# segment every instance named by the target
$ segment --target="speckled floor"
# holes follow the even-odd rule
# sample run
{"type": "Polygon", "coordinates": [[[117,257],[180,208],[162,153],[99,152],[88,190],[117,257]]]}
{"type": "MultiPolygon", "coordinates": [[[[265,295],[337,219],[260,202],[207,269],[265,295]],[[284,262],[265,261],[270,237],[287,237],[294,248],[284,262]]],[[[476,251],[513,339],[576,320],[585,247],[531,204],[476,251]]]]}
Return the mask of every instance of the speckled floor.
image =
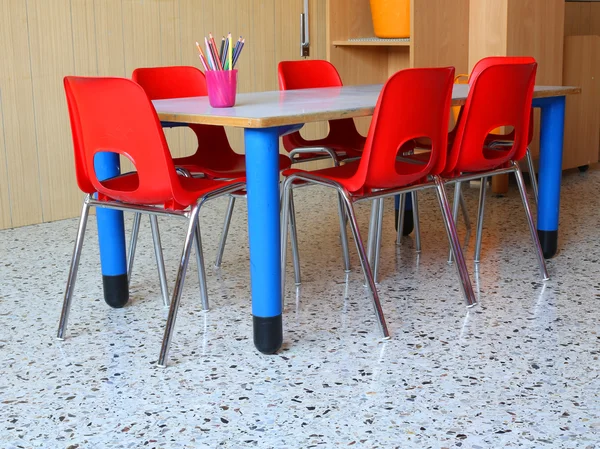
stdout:
{"type": "MultiPolygon", "coordinates": [[[[335,200],[330,191],[302,189],[296,193],[304,284],[295,292],[289,266],[283,349],[275,356],[263,356],[253,349],[251,326],[245,208],[243,200],[234,217],[222,269],[209,268],[208,281],[212,310],[203,313],[192,261],[167,370],[155,366],[167,311],[162,307],[147,218],[143,222],[128,307],[113,311],[103,304],[94,221],[90,219],[66,342],[54,340],[76,228],[76,219],[0,232],[0,448],[187,448],[216,447],[306,448],[310,447],[421,448],[595,448],[600,447],[600,320],[600,240],[600,168],[585,173],[571,172],[564,175],[559,255],[548,263],[552,280],[541,284],[516,188],[512,186],[507,198],[489,198],[481,268],[477,280],[473,268],[473,238],[465,252],[481,304],[467,312],[461,298],[454,268],[446,264],[447,244],[433,192],[421,194],[423,253],[416,257],[412,235],[398,248],[394,245],[393,214],[386,213],[380,292],[393,340],[381,343],[353,247],[353,270],[345,281],[336,234],[335,200]]],[[[202,221],[206,261],[214,259],[226,199],[222,199],[205,208],[202,221]]],[[[162,219],[161,227],[171,287],[183,236],[182,222],[162,219]]],[[[477,200],[476,188],[464,192],[474,219],[477,200]]],[[[365,204],[358,209],[365,236],[369,209],[365,204]]]]}

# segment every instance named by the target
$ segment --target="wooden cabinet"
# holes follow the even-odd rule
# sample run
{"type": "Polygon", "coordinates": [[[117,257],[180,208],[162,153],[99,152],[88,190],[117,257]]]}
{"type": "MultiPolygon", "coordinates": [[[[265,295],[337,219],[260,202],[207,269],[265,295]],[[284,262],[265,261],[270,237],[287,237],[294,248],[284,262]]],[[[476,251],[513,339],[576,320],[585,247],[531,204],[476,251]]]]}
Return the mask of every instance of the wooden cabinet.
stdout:
{"type": "Polygon", "coordinates": [[[568,96],[566,108],[563,168],[571,168],[587,165],[598,162],[600,147],[600,35],[589,35],[587,36],[567,36],[565,39],[563,81],[565,85],[574,85],[581,86],[582,90],[581,95],[568,96]]]}
{"type": "MultiPolygon", "coordinates": [[[[493,55],[502,56],[532,56],[538,61],[536,84],[562,85],[563,48],[564,42],[564,19],[565,5],[564,0],[471,0],[470,5],[469,68],[473,67],[477,61],[484,57],[493,55]]],[[[534,140],[531,146],[532,156],[537,160],[539,153],[539,112],[536,111],[534,140]]],[[[508,185],[508,177],[496,176],[493,180],[493,192],[498,193],[506,192],[508,185]]]]}
{"type": "Polygon", "coordinates": [[[327,0],[328,58],[337,68],[345,84],[383,83],[395,72],[404,68],[434,66],[455,66],[458,73],[467,71],[468,66],[468,22],[469,0],[411,0],[411,16],[410,21],[411,37],[407,39],[379,39],[374,37],[369,0],[327,0]]]}
{"type": "MultiPolygon", "coordinates": [[[[410,21],[411,36],[407,39],[379,39],[374,36],[369,0],[327,0],[327,59],[337,67],[344,83],[348,85],[384,83],[390,76],[399,70],[414,67],[454,66],[458,73],[466,73],[468,68],[469,0],[411,0],[410,7],[411,14],[410,21]]],[[[364,118],[355,120],[361,132],[366,133],[370,119],[364,118]]]]}

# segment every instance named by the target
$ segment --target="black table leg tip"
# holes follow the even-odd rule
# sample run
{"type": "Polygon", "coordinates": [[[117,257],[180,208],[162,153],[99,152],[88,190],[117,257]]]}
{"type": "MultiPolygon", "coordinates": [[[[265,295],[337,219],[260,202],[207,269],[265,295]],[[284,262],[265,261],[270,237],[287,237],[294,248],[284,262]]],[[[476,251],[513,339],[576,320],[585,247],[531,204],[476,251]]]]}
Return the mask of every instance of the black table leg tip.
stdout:
{"type": "Polygon", "coordinates": [[[557,244],[558,240],[558,231],[548,231],[538,230],[537,232],[541,247],[545,258],[549,259],[555,256],[557,252],[558,246],[557,244]]]}
{"type": "Polygon", "coordinates": [[[103,275],[103,286],[105,302],[112,308],[121,308],[125,306],[129,299],[129,290],[127,274],[113,276],[103,275]]]}
{"type": "Polygon", "coordinates": [[[282,319],[282,315],[271,317],[261,317],[253,316],[254,340],[254,344],[259,351],[264,354],[274,354],[281,348],[283,340],[282,319]]]}

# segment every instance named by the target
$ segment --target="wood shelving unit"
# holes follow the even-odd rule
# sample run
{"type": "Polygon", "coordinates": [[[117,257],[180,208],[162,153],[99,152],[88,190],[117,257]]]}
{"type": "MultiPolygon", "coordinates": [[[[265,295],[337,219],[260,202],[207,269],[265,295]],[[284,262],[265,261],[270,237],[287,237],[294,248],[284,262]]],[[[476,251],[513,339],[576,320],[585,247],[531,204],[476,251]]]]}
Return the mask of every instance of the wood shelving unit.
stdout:
{"type": "Polygon", "coordinates": [[[455,66],[458,74],[468,70],[468,50],[469,0],[411,0],[411,35],[409,39],[379,39],[374,37],[369,0],[327,0],[327,57],[337,67],[345,84],[383,83],[391,75],[401,69],[412,67],[441,66],[455,66]]]}

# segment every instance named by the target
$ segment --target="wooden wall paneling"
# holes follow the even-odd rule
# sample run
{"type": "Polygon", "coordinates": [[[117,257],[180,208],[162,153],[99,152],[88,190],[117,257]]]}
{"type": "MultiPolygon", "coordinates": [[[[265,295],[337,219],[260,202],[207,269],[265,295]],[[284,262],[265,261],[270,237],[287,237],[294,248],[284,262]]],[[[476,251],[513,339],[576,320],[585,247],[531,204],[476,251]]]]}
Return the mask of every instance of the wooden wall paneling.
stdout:
{"type": "Polygon", "coordinates": [[[80,207],[81,194],[75,187],[75,176],[68,115],[62,81],[65,74],[74,73],[73,37],[71,23],[71,6],[69,0],[57,0],[53,2],[41,2],[28,0],[28,22],[30,38],[31,66],[38,146],[39,173],[44,221],[52,221],[73,216],[80,207]]]}
{"type": "Polygon", "coordinates": [[[474,65],[481,59],[487,56],[498,55],[507,55],[507,16],[508,0],[471,0],[469,12],[469,47],[468,51],[469,57],[468,72],[470,72],[474,65]]]}
{"type": "Polygon", "coordinates": [[[12,227],[11,210],[9,191],[9,180],[6,159],[6,151],[4,135],[2,100],[2,92],[0,88],[0,230],[12,227]]]}
{"type": "Polygon", "coordinates": [[[103,0],[94,2],[95,30],[96,54],[98,73],[99,76],[114,76],[129,77],[132,73],[128,73],[126,69],[123,31],[124,25],[123,21],[122,0],[103,0]]]}
{"type": "MultiPolygon", "coordinates": [[[[209,0],[179,0],[179,25],[181,60],[182,65],[198,67],[203,69],[200,63],[197,50],[195,46],[196,41],[200,42],[208,32],[205,27],[205,17],[210,14],[210,20],[212,20],[212,3],[210,3],[210,10],[207,11],[209,0]]],[[[194,133],[188,129],[182,129],[179,154],[190,154],[196,151],[197,141],[194,133]]]]}
{"type": "Polygon", "coordinates": [[[2,106],[4,134],[3,141],[7,168],[8,192],[11,208],[11,225],[15,227],[42,222],[42,214],[36,132],[33,99],[26,2],[0,2],[0,62],[0,89],[2,106]]]}
{"type": "MultiPolygon", "coordinates": [[[[123,43],[125,62],[125,77],[130,77],[134,69],[141,67],[153,67],[161,65],[161,40],[160,11],[159,2],[155,1],[141,2],[134,0],[123,0],[122,7],[123,43]]],[[[121,156],[121,171],[126,172],[134,169],[132,164],[125,156],[121,156]]]]}
{"type": "Polygon", "coordinates": [[[567,112],[565,120],[565,139],[563,159],[563,167],[571,168],[598,162],[600,139],[600,36],[596,35],[588,36],[570,36],[565,39],[565,59],[563,80],[566,85],[582,86],[582,95],[567,95],[567,112]]]}
{"type": "Polygon", "coordinates": [[[71,0],[71,18],[74,66],[74,74],[80,76],[98,76],[98,71],[97,44],[95,30],[95,15],[94,4],[86,0],[71,0]]]}
{"type": "Polygon", "coordinates": [[[412,0],[411,17],[411,32],[410,61],[412,67],[430,67],[455,66],[458,74],[464,72],[468,69],[469,23],[469,0],[454,0],[450,2],[446,0],[412,0]]]}
{"type": "MultiPolygon", "coordinates": [[[[181,44],[179,6],[179,0],[161,0],[158,4],[160,55],[160,66],[174,66],[182,64],[181,51],[181,44]]],[[[186,148],[185,143],[185,135],[189,130],[179,127],[164,129],[165,136],[171,153],[174,157],[181,157],[193,153],[196,148],[186,148]]]]}

